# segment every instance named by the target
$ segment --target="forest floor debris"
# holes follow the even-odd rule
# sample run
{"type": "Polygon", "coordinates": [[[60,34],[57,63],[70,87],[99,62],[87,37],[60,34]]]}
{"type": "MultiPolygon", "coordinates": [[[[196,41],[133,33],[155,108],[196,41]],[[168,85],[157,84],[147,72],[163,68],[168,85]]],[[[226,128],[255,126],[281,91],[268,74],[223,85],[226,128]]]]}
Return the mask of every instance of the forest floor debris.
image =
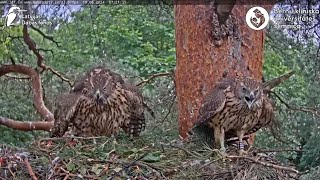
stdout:
{"type": "Polygon", "coordinates": [[[154,143],[142,138],[133,139],[123,136],[116,138],[111,138],[99,137],[91,138],[77,137],[49,138],[40,139],[35,141],[27,148],[21,149],[4,145],[0,145],[0,179],[7,179],[87,179],[187,179],[294,179],[298,179],[299,172],[292,167],[286,166],[282,164],[269,152],[257,153],[261,150],[251,148],[247,156],[238,156],[237,151],[235,146],[230,146],[227,156],[224,156],[216,150],[211,149],[205,145],[201,146],[193,141],[184,142],[177,140],[166,142],[154,143]]]}

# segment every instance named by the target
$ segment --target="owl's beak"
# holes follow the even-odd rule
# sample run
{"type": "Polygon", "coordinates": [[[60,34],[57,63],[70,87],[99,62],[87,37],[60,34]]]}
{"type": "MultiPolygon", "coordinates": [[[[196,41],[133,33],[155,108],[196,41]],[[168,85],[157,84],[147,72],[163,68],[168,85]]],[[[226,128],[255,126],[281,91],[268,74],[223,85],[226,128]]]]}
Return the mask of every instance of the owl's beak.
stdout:
{"type": "Polygon", "coordinates": [[[255,100],[255,96],[254,96],[253,92],[251,92],[249,97],[247,96],[246,95],[245,100],[249,108],[250,109],[251,109],[253,104],[254,104],[255,100]]]}
{"type": "Polygon", "coordinates": [[[100,102],[102,98],[102,96],[100,92],[100,90],[97,90],[94,96],[97,102],[100,102]]]}

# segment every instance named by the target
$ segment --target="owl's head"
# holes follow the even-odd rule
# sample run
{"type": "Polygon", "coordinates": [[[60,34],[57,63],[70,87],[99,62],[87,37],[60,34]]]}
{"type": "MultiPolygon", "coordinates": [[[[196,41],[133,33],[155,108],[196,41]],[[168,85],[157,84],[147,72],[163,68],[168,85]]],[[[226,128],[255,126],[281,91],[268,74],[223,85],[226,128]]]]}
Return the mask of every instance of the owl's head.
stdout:
{"type": "Polygon", "coordinates": [[[249,78],[245,77],[247,78],[244,78],[240,81],[239,82],[237,86],[236,93],[237,97],[244,102],[248,107],[250,109],[254,108],[259,99],[261,98],[262,92],[261,84],[257,81],[253,79],[249,78]]]}
{"type": "Polygon", "coordinates": [[[97,68],[92,70],[92,71],[88,73],[88,76],[84,82],[84,87],[82,91],[82,94],[86,97],[90,99],[95,103],[100,104],[106,104],[108,99],[112,93],[116,86],[115,81],[114,83],[113,78],[105,69],[101,68],[97,68]]]}

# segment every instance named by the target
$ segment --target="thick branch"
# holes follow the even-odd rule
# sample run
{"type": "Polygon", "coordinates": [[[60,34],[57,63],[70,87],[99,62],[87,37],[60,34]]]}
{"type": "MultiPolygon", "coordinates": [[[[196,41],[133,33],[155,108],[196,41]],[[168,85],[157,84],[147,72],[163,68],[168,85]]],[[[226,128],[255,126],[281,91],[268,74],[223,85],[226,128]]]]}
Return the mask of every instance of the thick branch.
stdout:
{"type": "Polygon", "coordinates": [[[142,81],[135,86],[140,86],[140,85],[149,83],[149,82],[155,78],[160,77],[166,76],[170,76],[173,74],[169,72],[165,72],[167,73],[160,73],[151,75],[148,79],[142,81]]]}
{"type": "Polygon", "coordinates": [[[54,121],[54,119],[53,115],[47,108],[44,104],[43,99],[41,82],[40,77],[38,72],[29,66],[16,64],[17,65],[4,65],[0,66],[0,77],[8,73],[18,73],[26,75],[30,77],[32,81],[33,98],[33,102],[35,107],[37,111],[41,116],[43,118],[48,121],[54,121]]]}
{"type": "Polygon", "coordinates": [[[46,69],[46,67],[43,61],[44,61],[44,58],[43,57],[37,49],[36,44],[31,38],[28,32],[28,29],[27,25],[24,25],[23,28],[23,37],[24,41],[28,46],[31,51],[35,54],[37,58],[37,62],[38,66],[44,69],[46,69]]]}
{"type": "Polygon", "coordinates": [[[24,131],[29,131],[40,130],[49,131],[53,128],[54,124],[52,120],[52,122],[34,121],[25,122],[13,120],[8,118],[2,117],[0,115],[0,125],[3,125],[13,129],[24,131]]]}

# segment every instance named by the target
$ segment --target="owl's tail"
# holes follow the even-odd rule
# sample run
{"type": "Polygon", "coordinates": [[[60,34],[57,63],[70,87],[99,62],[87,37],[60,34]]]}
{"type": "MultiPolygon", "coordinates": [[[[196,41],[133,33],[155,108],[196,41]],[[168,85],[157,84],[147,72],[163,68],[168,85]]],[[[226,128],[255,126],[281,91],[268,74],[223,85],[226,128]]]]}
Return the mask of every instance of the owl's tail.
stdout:
{"type": "Polygon", "coordinates": [[[205,144],[211,148],[214,148],[214,133],[213,129],[208,126],[209,125],[204,124],[200,123],[202,124],[197,124],[188,132],[188,136],[192,136],[192,140],[193,139],[196,141],[203,142],[201,143],[205,144]]]}

